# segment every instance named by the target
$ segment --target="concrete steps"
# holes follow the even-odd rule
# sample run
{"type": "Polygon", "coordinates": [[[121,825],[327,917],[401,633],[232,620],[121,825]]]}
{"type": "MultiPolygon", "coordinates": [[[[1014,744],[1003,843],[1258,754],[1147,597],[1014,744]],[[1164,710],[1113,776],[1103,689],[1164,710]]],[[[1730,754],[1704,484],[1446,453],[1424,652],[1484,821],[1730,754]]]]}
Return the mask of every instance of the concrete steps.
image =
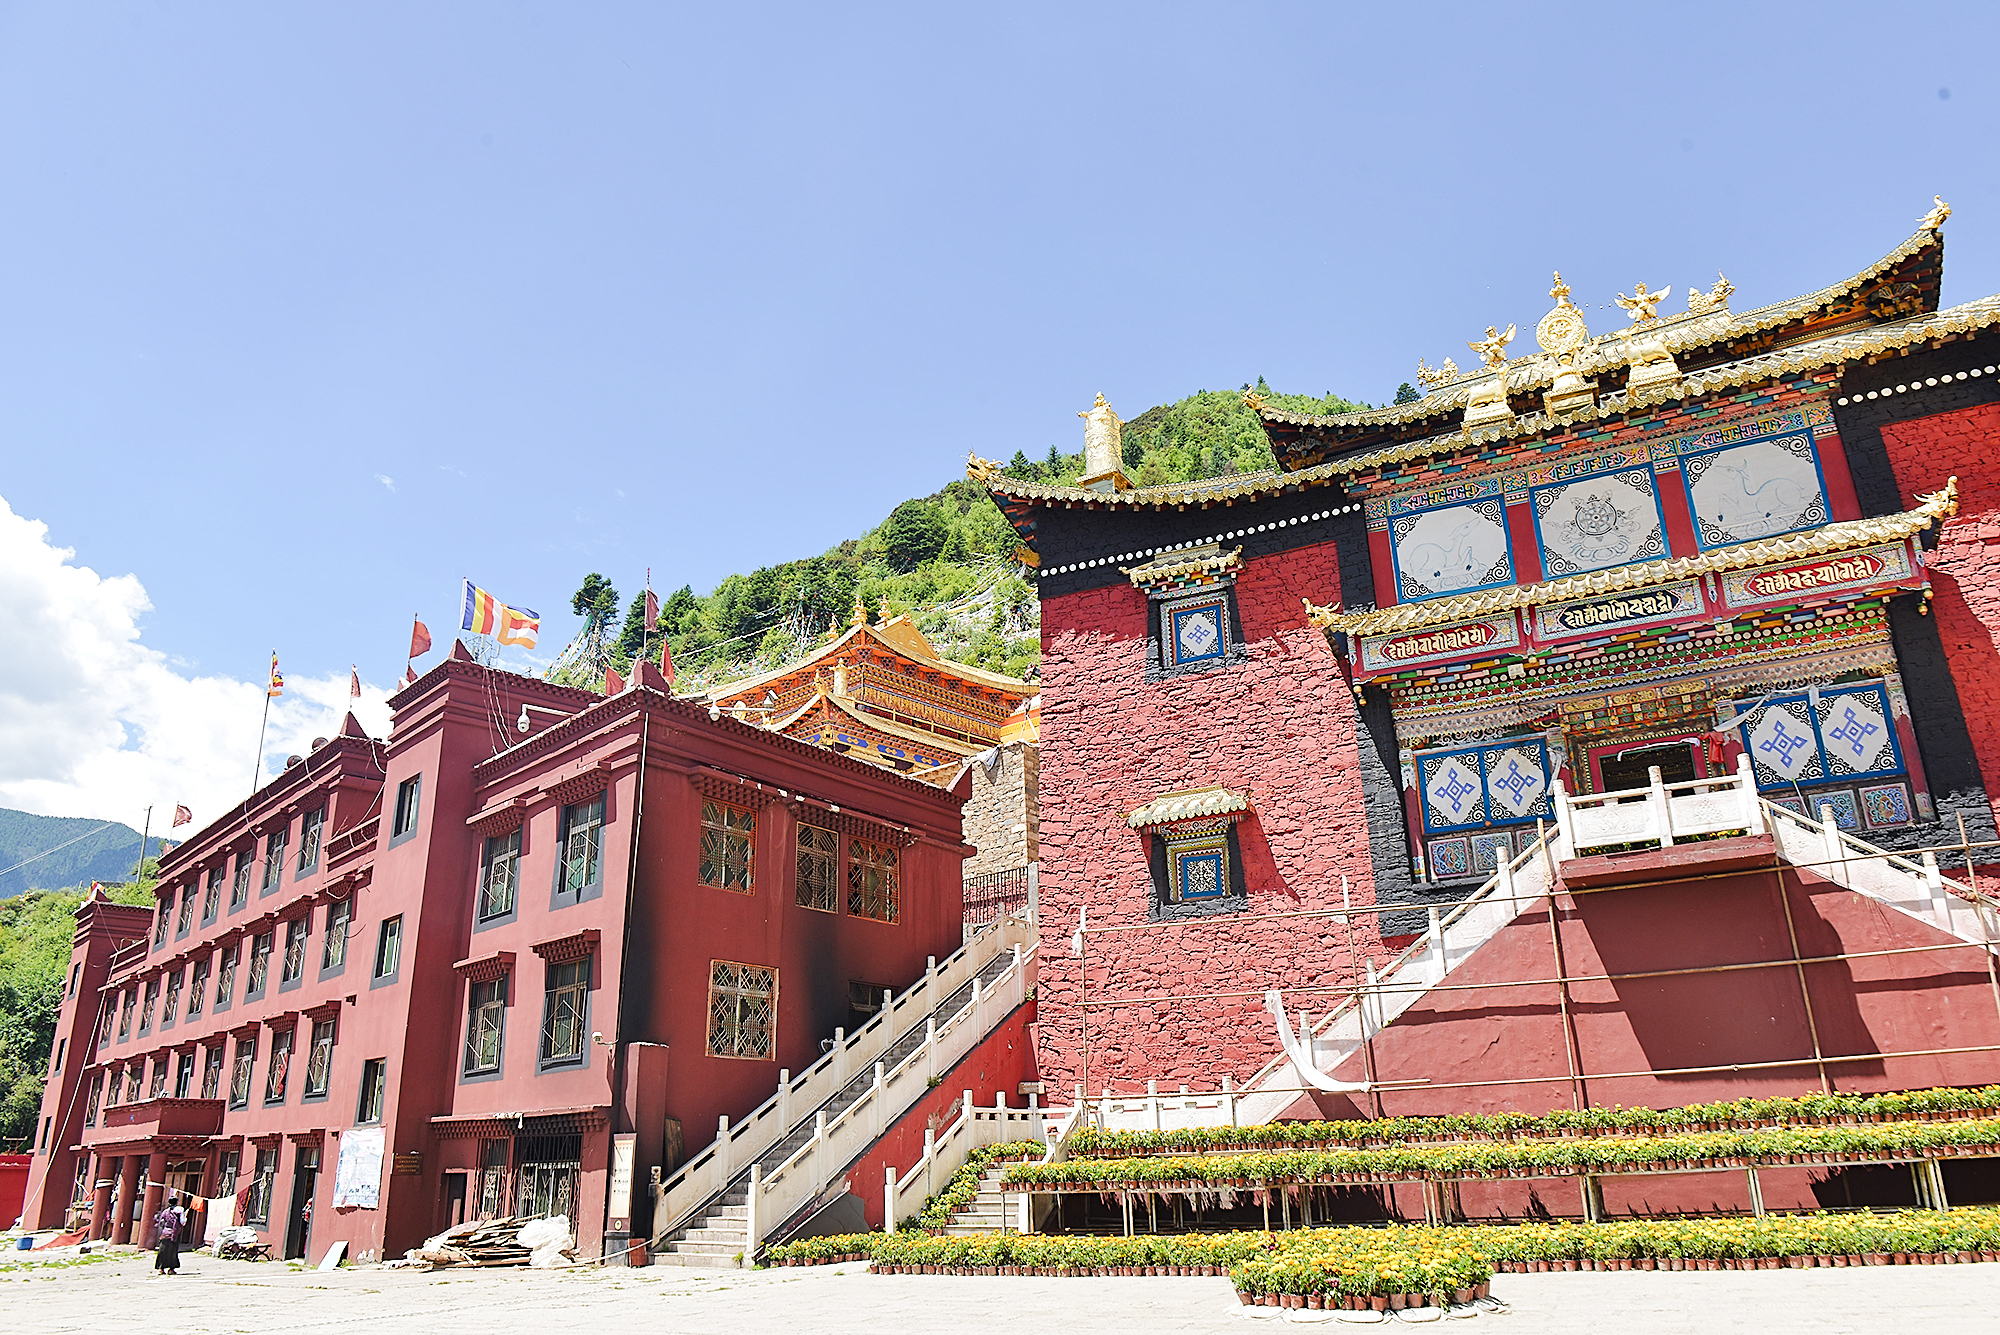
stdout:
{"type": "Polygon", "coordinates": [[[748,1217],[747,1190],[737,1190],[723,1194],[689,1227],[679,1231],[666,1245],[655,1252],[652,1264],[698,1268],[740,1268],[748,1243],[748,1217]]]}
{"type": "Polygon", "coordinates": [[[947,1236],[971,1236],[994,1233],[1018,1226],[1019,1195],[1015,1194],[1010,1201],[1003,1201],[1001,1183],[1004,1167],[989,1167],[982,1176],[978,1195],[973,1201],[955,1211],[944,1231],[947,1236]]]}

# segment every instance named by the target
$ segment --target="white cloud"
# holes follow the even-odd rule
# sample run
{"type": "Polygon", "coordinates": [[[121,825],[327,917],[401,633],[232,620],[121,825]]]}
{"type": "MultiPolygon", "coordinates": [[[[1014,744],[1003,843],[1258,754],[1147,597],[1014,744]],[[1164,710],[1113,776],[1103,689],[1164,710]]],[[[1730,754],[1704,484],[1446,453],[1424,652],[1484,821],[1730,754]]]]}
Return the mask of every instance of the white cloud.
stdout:
{"type": "Polygon", "coordinates": [[[395,492],[396,488],[394,479],[388,476],[379,473],[374,476],[376,481],[383,485],[390,492],[395,492]]]}
{"type": "MultiPolygon", "coordinates": [[[[16,515],[0,497],[0,624],[9,628],[9,662],[0,680],[0,805],[50,815],[116,819],[137,826],[151,804],[156,832],[163,832],[176,802],[190,806],[199,827],[249,795],[264,684],[217,676],[184,676],[161,653],[141,643],[136,619],[152,606],[136,575],[110,577],[72,563],[74,551],[49,544],[47,525],[16,515]]],[[[336,731],[348,702],[348,673],[321,678],[287,675],[284,697],[273,700],[260,782],[286,754],[307,752],[312,738],[336,731]]],[[[387,691],[365,685],[356,714],[371,735],[388,733],[387,691]]]]}

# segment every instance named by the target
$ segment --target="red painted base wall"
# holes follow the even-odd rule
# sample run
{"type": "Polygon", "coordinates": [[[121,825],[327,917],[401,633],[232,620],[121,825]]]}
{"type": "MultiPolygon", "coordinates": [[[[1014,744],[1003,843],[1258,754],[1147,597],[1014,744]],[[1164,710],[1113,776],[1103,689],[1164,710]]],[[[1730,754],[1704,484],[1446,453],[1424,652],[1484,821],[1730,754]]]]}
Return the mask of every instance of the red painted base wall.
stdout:
{"type": "MultiPolygon", "coordinates": [[[[1250,905],[1240,918],[1341,904],[1341,875],[1348,875],[1355,904],[1373,903],[1373,881],[1356,747],[1357,721],[1351,693],[1323,633],[1302,621],[1301,597],[1324,603],[1341,588],[1333,544],[1323,544],[1253,561],[1238,579],[1237,594],[1249,659],[1245,664],[1146,683],[1146,603],[1144,593],[1125,584],[1043,602],[1042,914],[1040,1066],[1051,1086],[1065,1093],[1081,1079],[1085,1038],[1077,962],[1068,949],[1080,905],[1088,901],[1092,926],[1146,923],[1152,894],[1146,838],[1126,825],[1127,814],[1165,792],[1214,784],[1250,790],[1250,812],[1238,826],[1250,905]]],[[[1242,921],[1223,916],[1182,925],[1091,938],[1089,998],[1162,997],[1155,1002],[1088,1009],[1089,1088],[1135,1091],[1147,1077],[1203,1089],[1250,1075],[1276,1052],[1275,1030],[1260,1006],[1262,988],[1306,982],[1339,986],[1352,976],[1349,948],[1326,924],[1242,921]],[[1185,996],[1228,991],[1246,994],[1227,998],[1185,996]]],[[[1361,955],[1386,953],[1371,929],[1361,955]]]]}
{"type": "MultiPolygon", "coordinates": [[[[1437,992],[1421,1001],[1373,1040],[1379,1080],[1430,1082],[1368,1096],[1318,1095],[1323,1115],[1338,1117],[1618,1106],[1664,1108],[1706,1101],[1819,1092],[1813,1030],[1824,1056],[1864,1058],[1826,1063],[1827,1083],[1837,1091],[1874,1091],[2000,1082],[2000,1052],[1937,1053],[1939,1049],[2000,1045],[2000,1010],[1978,946],[1794,966],[1787,904],[1802,958],[1896,950],[1956,942],[1940,930],[1806,872],[1758,873],[1556,897],[1562,951],[1569,987],[1580,1077],[1572,1081],[1560,996],[1551,980],[1557,973],[1547,900],[1538,901],[1451,973],[1454,987],[1534,979],[1526,985],[1437,992]],[[1603,976],[1702,968],[1778,960],[1781,967],[1603,980],[1603,976]]],[[[1748,1198],[1739,1174],[1621,1179],[1616,1193],[1654,1209],[1712,1209],[1711,1202],[1748,1198]]],[[[1813,1205],[1809,1172],[1767,1175],[1765,1194],[1773,1209],[1813,1205]]],[[[1529,1186],[1497,1183],[1464,1187],[1468,1212],[1476,1200],[1525,1213],[1529,1186]]],[[[1576,1212],[1572,1183],[1535,1183],[1555,1213],[1576,1212]]],[[[1335,1073],[1341,1079],[1364,1079],[1363,1055],[1357,1052],[1335,1073]]]]}

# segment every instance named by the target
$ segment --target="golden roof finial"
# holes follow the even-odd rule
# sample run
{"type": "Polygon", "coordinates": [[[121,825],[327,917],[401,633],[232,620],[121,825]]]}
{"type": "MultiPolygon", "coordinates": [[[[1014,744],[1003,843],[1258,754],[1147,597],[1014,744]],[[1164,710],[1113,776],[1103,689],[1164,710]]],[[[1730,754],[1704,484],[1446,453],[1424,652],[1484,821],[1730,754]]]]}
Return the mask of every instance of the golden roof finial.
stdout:
{"type": "Polygon", "coordinates": [[[1706,294],[1691,286],[1688,293],[1688,309],[1691,314],[1699,314],[1726,307],[1728,298],[1736,289],[1719,270],[1718,279],[1706,294]]]}
{"type": "Polygon", "coordinates": [[[1959,512],[1958,478],[1953,475],[1948,477],[1945,486],[1937,492],[1918,496],[1918,511],[1926,513],[1937,519],[1952,518],[1959,512]]]}
{"type": "Polygon", "coordinates": [[[966,470],[968,478],[983,482],[992,481],[1002,475],[1002,465],[996,461],[982,459],[969,451],[966,470]]]}
{"type": "Polygon", "coordinates": [[[1550,290],[1549,295],[1558,301],[1558,305],[1570,305],[1569,298],[1572,289],[1562,279],[1559,271],[1554,271],[1554,284],[1550,290]]]}
{"type": "Polygon", "coordinates": [[[1255,411],[1263,411],[1266,406],[1266,400],[1254,390],[1245,390],[1242,397],[1245,405],[1255,411]]]}
{"type": "Polygon", "coordinates": [[[869,622],[863,598],[857,590],[850,619],[850,627],[857,627],[864,626],[869,622]]]}
{"type": "Polygon", "coordinates": [[[1940,196],[1934,194],[1934,208],[1919,220],[1921,228],[1933,230],[1940,228],[1951,214],[1951,206],[1945,203],[1940,196]]]}
{"type": "Polygon", "coordinates": [[[1671,294],[1671,286],[1651,292],[1643,281],[1635,285],[1634,297],[1628,298],[1621,293],[1615,297],[1617,304],[1628,312],[1635,328],[1657,322],[1657,305],[1671,294]]]}
{"type": "Polygon", "coordinates": [[[1484,366],[1489,369],[1498,369],[1506,365],[1505,346],[1516,336],[1516,326],[1511,322],[1504,333],[1498,333],[1495,326],[1488,326],[1484,340],[1470,341],[1468,347],[1480,353],[1484,366]]]}
{"type": "Polygon", "coordinates": [[[1419,383],[1428,391],[1451,383],[1460,377],[1460,372],[1453,359],[1448,357],[1436,368],[1431,368],[1420,358],[1417,374],[1419,383]]]}

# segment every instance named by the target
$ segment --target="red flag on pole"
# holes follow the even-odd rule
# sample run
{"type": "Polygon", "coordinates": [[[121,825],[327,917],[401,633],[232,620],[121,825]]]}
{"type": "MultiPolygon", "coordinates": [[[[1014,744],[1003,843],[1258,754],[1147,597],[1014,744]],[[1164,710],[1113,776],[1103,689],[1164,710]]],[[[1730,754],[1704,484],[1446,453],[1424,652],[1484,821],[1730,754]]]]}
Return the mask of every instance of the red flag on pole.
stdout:
{"type": "Polygon", "coordinates": [[[430,651],[432,644],[431,634],[419,617],[413,619],[413,629],[408,657],[412,659],[430,651]]]}
{"type": "Polygon", "coordinates": [[[190,809],[184,805],[177,804],[174,811],[172,827],[176,828],[192,821],[192,814],[190,809]]]}
{"type": "Polygon", "coordinates": [[[418,678],[418,674],[416,674],[413,667],[407,667],[402,683],[406,686],[414,683],[418,678]]]}
{"type": "Polygon", "coordinates": [[[661,664],[663,673],[669,686],[673,684],[674,674],[674,665],[671,653],[670,644],[663,638],[661,653],[661,664]]]}
{"type": "Polygon", "coordinates": [[[624,691],[626,683],[614,668],[607,666],[606,670],[605,689],[605,695],[618,695],[624,691]]]}
{"type": "Polygon", "coordinates": [[[358,676],[358,667],[351,665],[350,688],[350,698],[358,700],[361,696],[361,686],[358,676]]]}

